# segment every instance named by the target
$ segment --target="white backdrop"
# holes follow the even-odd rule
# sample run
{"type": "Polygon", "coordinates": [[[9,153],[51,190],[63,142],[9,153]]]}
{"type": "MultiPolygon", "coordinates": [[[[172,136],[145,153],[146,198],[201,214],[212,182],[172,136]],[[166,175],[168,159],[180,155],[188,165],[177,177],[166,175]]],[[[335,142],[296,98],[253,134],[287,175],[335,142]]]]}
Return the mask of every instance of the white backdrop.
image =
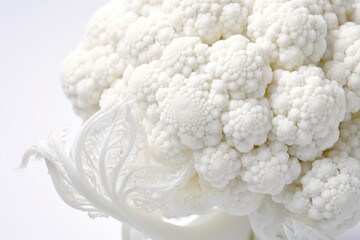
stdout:
{"type": "MultiPolygon", "coordinates": [[[[49,240],[80,239],[95,240],[104,239],[109,240],[121,238],[120,224],[113,219],[103,219],[91,220],[86,214],[68,207],[57,195],[53,187],[45,166],[44,162],[31,162],[28,168],[23,171],[16,170],[24,151],[37,139],[43,138],[51,131],[69,123],[76,128],[80,123],[79,119],[73,114],[68,100],[64,97],[59,82],[59,70],[63,59],[82,37],[86,24],[92,13],[100,6],[105,4],[108,0],[42,0],[22,1],[18,0],[6,1],[2,0],[0,4],[0,27],[1,31],[0,44],[0,79],[1,83],[0,92],[0,134],[0,239],[7,240],[49,240]]],[[[339,238],[343,240],[349,240],[360,239],[360,225],[339,238]]]]}

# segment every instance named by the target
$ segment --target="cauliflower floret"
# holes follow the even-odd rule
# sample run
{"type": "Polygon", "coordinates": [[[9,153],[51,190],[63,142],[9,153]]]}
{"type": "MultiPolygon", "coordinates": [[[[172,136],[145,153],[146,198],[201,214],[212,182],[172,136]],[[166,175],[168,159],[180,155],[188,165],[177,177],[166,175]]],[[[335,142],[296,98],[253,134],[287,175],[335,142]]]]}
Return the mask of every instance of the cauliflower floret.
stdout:
{"type": "Polygon", "coordinates": [[[210,44],[214,43],[222,37],[226,38],[232,35],[242,33],[246,28],[250,5],[249,1],[243,0],[184,0],[180,1],[164,0],[163,7],[163,11],[169,15],[169,18],[178,32],[183,32],[185,36],[197,36],[201,38],[203,42],[210,44]]]}
{"type": "Polygon", "coordinates": [[[356,25],[353,23],[347,23],[338,30],[333,31],[329,36],[328,40],[331,44],[329,50],[327,58],[332,59],[324,64],[324,71],[327,77],[337,81],[342,84],[345,91],[347,105],[346,112],[351,113],[356,112],[360,110],[360,39],[360,25],[356,25]]]}
{"type": "Polygon", "coordinates": [[[226,137],[226,141],[231,145],[236,147],[241,152],[248,152],[253,149],[254,145],[261,145],[267,140],[267,136],[272,126],[271,124],[272,112],[270,109],[270,104],[266,98],[257,99],[253,98],[238,101],[234,100],[231,101],[227,112],[222,115],[222,121],[224,125],[224,129],[223,130],[226,137]]]}
{"type": "Polygon", "coordinates": [[[194,165],[198,173],[202,177],[213,186],[220,189],[224,188],[228,184],[230,180],[234,179],[239,173],[241,165],[239,154],[237,151],[225,143],[222,143],[215,147],[208,147],[194,153],[194,165]]]}
{"type": "Polygon", "coordinates": [[[293,2],[297,2],[301,6],[308,8],[311,13],[317,15],[322,15],[327,23],[327,29],[330,30],[336,29],[340,25],[346,22],[346,17],[350,10],[353,0],[315,0],[317,1],[311,0],[293,0],[293,2]]]}
{"type": "Polygon", "coordinates": [[[182,144],[180,139],[176,132],[176,130],[167,128],[162,122],[158,122],[155,125],[151,124],[146,125],[148,134],[147,140],[150,147],[151,145],[151,151],[154,156],[156,160],[169,163],[179,163],[188,161],[192,159],[192,153],[186,149],[185,145],[182,144]]]}
{"type": "MultiPolygon", "coordinates": [[[[220,83],[213,82],[214,90],[209,84],[210,80],[204,74],[200,76],[195,74],[208,60],[208,46],[202,43],[199,38],[185,37],[187,38],[178,38],[165,48],[160,59],[134,68],[129,66],[124,75],[124,81],[129,93],[135,97],[136,101],[134,105],[138,113],[138,117],[143,118],[147,127],[149,145],[154,146],[154,154],[160,159],[169,159],[186,160],[190,159],[187,154],[182,154],[185,149],[184,145],[192,149],[199,149],[206,146],[213,146],[220,142],[221,135],[220,114],[226,105],[226,93],[220,83]]],[[[115,98],[114,93],[121,91],[114,90],[106,93],[102,98],[115,98]]]]}
{"type": "Polygon", "coordinates": [[[341,25],[345,23],[353,11],[354,5],[356,2],[356,0],[328,0],[330,3],[332,11],[335,13],[338,19],[339,25],[341,25]]]}
{"type": "Polygon", "coordinates": [[[327,43],[327,49],[323,57],[323,61],[329,61],[334,59],[343,59],[345,58],[346,50],[355,42],[360,38],[360,26],[352,22],[348,22],[340,26],[340,28],[329,32],[327,38],[326,37],[327,43]]]}
{"type": "MultiPolygon", "coordinates": [[[[191,37],[176,38],[164,49],[160,58],[149,63],[135,67],[129,66],[124,74],[124,81],[129,93],[135,97],[134,109],[137,109],[138,115],[146,125],[149,136],[149,141],[160,159],[173,158],[185,150],[184,146],[193,150],[216,145],[221,141],[223,128],[221,118],[226,126],[224,130],[229,142],[243,152],[250,151],[253,146],[263,144],[271,127],[270,119],[272,115],[268,101],[264,98],[239,101],[234,101],[232,106],[228,108],[230,95],[237,95],[240,99],[252,96],[263,97],[267,84],[271,81],[272,73],[266,56],[262,50],[243,36],[235,35],[210,47],[202,43],[199,38],[191,37]],[[222,68],[215,67],[221,62],[225,61],[227,57],[235,61],[235,65],[222,68]],[[248,89],[243,89],[241,94],[232,92],[236,86],[240,87],[243,83],[248,89]],[[165,140],[164,136],[170,137],[171,141],[164,145],[159,144],[165,140]],[[251,137],[248,128],[258,133],[255,137],[251,137]],[[236,68],[236,62],[242,66],[236,73],[232,70],[236,68]],[[242,59],[252,56],[244,62],[242,59]],[[241,76],[242,79],[237,80],[236,76],[241,76]],[[251,119],[246,115],[251,114],[251,119]],[[255,59],[256,65],[251,59],[255,59]],[[256,53],[261,55],[255,57],[256,53]],[[179,148],[174,150],[169,148],[179,148]],[[255,126],[252,121],[256,122],[255,126]],[[235,50],[237,54],[233,54],[235,50]],[[239,118],[238,114],[242,114],[239,118]]],[[[114,86],[115,89],[106,91],[103,97],[105,102],[110,102],[110,99],[116,99],[116,93],[122,93],[115,88],[124,86],[119,84],[114,86]]],[[[180,157],[184,159],[188,157],[180,157]]]]}
{"type": "Polygon", "coordinates": [[[116,1],[120,1],[126,8],[140,16],[148,16],[152,13],[161,10],[162,0],[130,0],[132,1],[125,0],[118,0],[116,1]]]}
{"type": "Polygon", "coordinates": [[[119,1],[112,1],[107,5],[97,11],[97,12],[92,18],[88,26],[84,40],[78,46],[65,60],[62,69],[61,80],[62,78],[62,86],[67,97],[71,100],[75,112],[84,120],[88,118],[98,110],[100,97],[104,90],[110,87],[112,83],[120,79],[124,70],[127,65],[127,61],[117,53],[118,44],[129,24],[136,20],[137,15],[129,10],[119,1]]]}
{"type": "Polygon", "coordinates": [[[124,55],[129,57],[129,63],[135,67],[144,63],[147,63],[160,57],[163,50],[174,39],[179,35],[171,25],[171,23],[167,16],[160,12],[151,15],[147,17],[140,17],[135,23],[130,26],[126,32],[124,37],[121,43],[123,47],[124,55]]]}
{"type": "Polygon", "coordinates": [[[354,0],[293,0],[256,0],[253,7],[253,12],[261,12],[265,10],[270,4],[273,9],[279,8],[283,4],[290,1],[298,7],[304,7],[308,9],[312,15],[322,15],[327,23],[327,29],[330,30],[336,29],[340,25],[346,22],[346,18],[352,11],[354,0]]]}
{"type": "Polygon", "coordinates": [[[110,87],[111,83],[117,80],[121,77],[124,66],[124,63],[118,55],[114,52],[114,48],[111,46],[99,46],[91,50],[85,50],[81,44],[77,49],[77,50],[69,55],[62,67],[62,86],[65,94],[72,102],[74,110],[81,118],[86,119],[99,109],[99,99],[104,89],[110,87]]]}
{"type": "Polygon", "coordinates": [[[169,46],[165,48],[163,54],[161,58],[162,67],[166,72],[171,77],[178,73],[187,78],[194,72],[199,72],[203,67],[209,60],[209,48],[207,44],[202,43],[200,39],[196,37],[185,37],[183,38],[178,38],[173,40],[169,46]]]}
{"type": "Polygon", "coordinates": [[[171,44],[164,49],[160,58],[147,64],[143,64],[135,68],[131,65],[128,66],[123,75],[123,81],[116,81],[109,90],[108,88],[101,97],[100,106],[104,107],[108,104],[116,100],[121,94],[126,92],[131,94],[136,100],[135,108],[137,113],[140,118],[144,118],[145,116],[155,122],[159,119],[156,117],[157,101],[165,97],[164,89],[168,89],[170,82],[173,88],[178,84],[177,88],[181,87],[186,78],[190,77],[193,72],[197,72],[199,68],[208,62],[208,46],[204,44],[197,38],[177,38],[173,40],[171,44]],[[124,81],[124,85],[119,83],[124,81]]]}
{"type": "Polygon", "coordinates": [[[129,69],[124,76],[124,80],[129,89],[129,92],[135,96],[137,101],[137,105],[142,104],[147,107],[150,105],[162,100],[166,97],[166,91],[169,87],[177,89],[184,85],[185,79],[186,78],[190,77],[191,73],[196,72],[200,66],[208,61],[208,46],[204,44],[197,38],[178,38],[165,48],[160,59],[140,66],[134,69],[129,69]]]}
{"type": "Polygon", "coordinates": [[[261,203],[263,199],[264,195],[252,192],[247,190],[246,184],[238,177],[229,182],[230,183],[221,191],[223,202],[219,206],[225,209],[233,215],[237,215],[242,216],[247,215],[257,209],[261,203]]]}
{"type": "Polygon", "coordinates": [[[198,2],[188,1],[175,2],[171,1],[149,0],[124,1],[114,0],[96,13],[90,22],[85,38],[73,53],[65,60],[62,72],[62,85],[65,93],[72,103],[75,112],[85,120],[98,110],[101,94],[115,82],[120,81],[126,68],[130,62],[135,67],[159,58],[163,49],[175,38],[183,36],[198,36],[207,43],[212,43],[223,37],[229,37],[233,34],[244,32],[246,25],[248,14],[252,4],[248,1],[237,0],[207,1],[199,0],[198,2]],[[181,22],[184,16],[190,17],[185,22],[181,22]],[[208,15],[208,11],[213,12],[208,15]]]}
{"type": "Polygon", "coordinates": [[[245,154],[241,158],[242,165],[241,174],[242,180],[247,183],[248,191],[269,194],[277,194],[281,192],[286,184],[290,184],[299,176],[301,169],[298,159],[289,156],[286,145],[278,142],[271,142],[257,148],[250,152],[245,154]]]}
{"type": "Polygon", "coordinates": [[[125,5],[125,1],[119,0],[113,0],[98,10],[96,12],[91,18],[87,26],[84,38],[82,42],[86,47],[88,51],[98,46],[105,46],[110,45],[116,48],[120,40],[123,36],[126,28],[133,22],[138,18],[139,14],[130,10],[128,6],[125,5]]]}
{"type": "Polygon", "coordinates": [[[273,197],[276,201],[283,203],[286,208],[295,214],[302,215],[306,218],[314,220],[322,229],[326,229],[326,232],[331,232],[335,229],[340,230],[338,225],[343,225],[344,221],[351,225],[359,220],[359,213],[360,209],[358,203],[360,199],[360,163],[358,159],[352,158],[343,152],[330,152],[329,158],[325,158],[314,161],[310,170],[304,173],[299,183],[295,183],[286,188],[281,194],[273,197]]]}
{"type": "Polygon", "coordinates": [[[333,147],[332,149],[345,152],[349,154],[349,156],[358,159],[360,159],[360,118],[356,118],[345,122],[342,122],[340,126],[340,137],[338,141],[333,147]]]}
{"type": "Polygon", "coordinates": [[[324,150],[327,149],[332,146],[339,136],[339,132],[337,128],[332,129],[328,128],[330,129],[327,134],[322,137],[323,138],[313,139],[312,142],[307,145],[304,146],[296,145],[289,146],[289,154],[293,156],[295,156],[301,160],[306,161],[311,161],[321,156],[324,150]]]}
{"type": "Polygon", "coordinates": [[[298,7],[296,3],[292,2],[287,2],[283,4],[276,3],[270,5],[261,11],[256,11],[248,18],[249,22],[247,34],[251,40],[262,45],[264,49],[268,50],[270,57],[270,61],[274,68],[282,68],[288,70],[293,70],[305,64],[316,64],[320,60],[326,49],[326,42],[325,38],[327,33],[327,25],[324,19],[321,15],[312,15],[306,7],[298,7]]]}
{"type": "Polygon", "coordinates": [[[335,81],[331,81],[326,79],[321,69],[314,66],[304,66],[295,71],[291,72],[280,70],[275,71],[274,78],[272,84],[268,90],[271,100],[271,106],[274,113],[274,117],[272,121],[273,126],[271,133],[270,138],[283,142],[289,145],[294,145],[293,154],[302,160],[311,160],[315,158],[318,153],[330,147],[337,141],[339,133],[338,129],[339,123],[343,120],[345,112],[345,98],[343,88],[335,81]]]}
{"type": "Polygon", "coordinates": [[[236,99],[242,99],[250,97],[260,97],[264,96],[265,90],[272,78],[272,72],[266,52],[257,44],[250,42],[246,37],[239,35],[235,35],[223,41],[219,41],[212,45],[210,52],[210,61],[206,67],[206,71],[215,77],[221,79],[226,84],[226,88],[230,91],[231,98],[236,99]]]}
{"type": "Polygon", "coordinates": [[[217,144],[221,141],[221,136],[222,128],[220,120],[221,112],[224,111],[223,104],[217,105],[217,96],[222,99],[222,95],[218,95],[215,90],[213,90],[209,84],[209,80],[205,75],[198,76],[194,75],[194,77],[190,77],[186,83],[186,85],[176,91],[170,87],[166,97],[163,101],[159,102],[160,121],[168,128],[175,130],[180,138],[182,143],[192,150],[200,149],[206,146],[213,146],[217,144]]]}
{"type": "Polygon", "coordinates": [[[137,112],[142,116],[143,116],[148,107],[156,102],[155,92],[160,88],[160,82],[164,82],[164,85],[168,85],[171,80],[166,73],[162,73],[162,69],[158,66],[158,61],[154,61],[148,64],[144,64],[136,68],[135,68],[130,65],[129,66],[124,73],[123,81],[128,91],[136,100],[136,106],[139,108],[137,112]]]}
{"type": "Polygon", "coordinates": [[[101,96],[99,103],[100,108],[102,109],[111,105],[118,100],[119,96],[124,96],[127,94],[126,90],[127,90],[126,86],[125,86],[123,81],[115,81],[111,86],[110,88],[104,90],[103,94],[101,96]]]}

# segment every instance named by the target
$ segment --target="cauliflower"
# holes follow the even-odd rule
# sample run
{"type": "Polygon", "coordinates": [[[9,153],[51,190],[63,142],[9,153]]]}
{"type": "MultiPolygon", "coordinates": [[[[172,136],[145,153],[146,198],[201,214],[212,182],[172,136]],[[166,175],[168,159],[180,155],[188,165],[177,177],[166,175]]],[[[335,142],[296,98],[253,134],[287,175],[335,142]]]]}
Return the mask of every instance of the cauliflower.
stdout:
{"type": "Polygon", "coordinates": [[[234,145],[239,152],[248,152],[252,150],[255,145],[262,145],[267,140],[267,136],[271,128],[272,111],[271,111],[269,103],[266,98],[257,99],[253,98],[249,98],[251,99],[237,101],[233,100],[230,102],[228,110],[222,117],[222,121],[224,125],[224,132],[227,141],[234,145]]]}
{"type": "MultiPolygon", "coordinates": [[[[159,59],[135,68],[127,69],[124,76],[124,87],[137,98],[134,108],[138,110],[140,118],[146,122],[149,141],[158,159],[186,159],[186,148],[195,150],[210,146],[215,146],[221,142],[223,128],[228,143],[242,152],[250,151],[255,144],[259,145],[265,142],[271,127],[272,112],[268,100],[264,98],[266,88],[272,77],[272,73],[267,57],[262,49],[241,35],[235,35],[225,40],[220,41],[209,47],[198,38],[192,37],[183,37],[173,40],[163,51],[159,59]],[[255,78],[252,82],[246,81],[248,77],[255,78]],[[236,54],[232,53],[235,49],[240,49],[236,54]],[[238,100],[229,102],[230,97],[238,100]],[[242,66],[240,71],[236,66],[240,64],[242,66]],[[222,62],[227,62],[224,66],[220,68],[222,62]],[[250,95],[255,98],[249,100],[250,95]],[[251,60],[255,57],[256,63],[251,60]],[[254,131],[259,133],[253,136],[254,131]],[[258,122],[254,126],[252,122],[258,122]]],[[[109,103],[118,99],[121,94],[123,85],[120,84],[103,93],[104,102],[109,103]]]]}
{"type": "Polygon", "coordinates": [[[328,40],[331,44],[328,49],[328,53],[325,59],[324,69],[326,76],[337,81],[342,85],[345,92],[347,105],[346,110],[347,113],[352,113],[360,111],[360,56],[359,52],[360,42],[360,25],[356,25],[355,23],[350,22],[341,26],[340,28],[329,33],[328,40]]]}
{"type": "Polygon", "coordinates": [[[194,152],[194,165],[200,176],[201,176],[208,182],[212,185],[221,189],[229,183],[233,179],[238,175],[238,172],[241,166],[241,162],[239,160],[238,154],[236,150],[231,148],[225,142],[216,148],[210,147],[204,149],[200,151],[194,152]]]}
{"type": "Polygon", "coordinates": [[[290,151],[296,156],[302,160],[314,160],[315,157],[324,150],[330,147],[337,141],[339,133],[338,130],[339,123],[343,120],[345,112],[345,98],[343,89],[337,82],[326,79],[321,69],[311,65],[301,67],[296,71],[290,72],[282,70],[275,70],[274,75],[273,83],[268,89],[270,96],[272,108],[274,112],[273,125],[270,138],[291,145],[290,151]]]}
{"type": "Polygon", "coordinates": [[[263,145],[255,150],[243,155],[242,160],[243,167],[240,174],[243,181],[247,183],[248,191],[269,194],[276,194],[282,191],[285,185],[292,183],[300,174],[301,168],[298,159],[289,156],[286,145],[278,142],[272,142],[269,144],[263,145]]]}
{"type": "Polygon", "coordinates": [[[254,12],[261,12],[265,9],[272,5],[271,7],[279,7],[283,4],[287,2],[293,2],[290,4],[295,4],[297,8],[302,7],[307,8],[310,13],[315,15],[319,15],[323,16],[324,20],[326,21],[328,30],[332,30],[337,28],[341,25],[347,22],[347,17],[354,13],[354,9],[353,5],[356,1],[352,0],[299,0],[256,0],[253,7],[254,12]]]}
{"type": "Polygon", "coordinates": [[[299,182],[289,185],[282,193],[274,196],[274,200],[283,203],[286,208],[291,212],[298,215],[304,215],[304,218],[316,221],[316,225],[325,232],[335,234],[343,229],[354,225],[358,220],[360,208],[358,203],[360,199],[360,194],[359,190],[360,182],[360,178],[359,174],[360,168],[360,164],[359,160],[348,156],[346,152],[330,152],[329,157],[315,160],[309,170],[300,177],[299,182]]]}
{"type": "Polygon", "coordinates": [[[340,135],[339,139],[335,145],[333,147],[334,150],[341,151],[348,153],[350,157],[357,158],[355,159],[360,159],[360,118],[356,117],[358,118],[352,118],[354,119],[348,121],[344,121],[340,126],[340,135]]]}
{"type": "Polygon", "coordinates": [[[276,1],[270,1],[267,7],[264,3],[259,3],[262,7],[261,11],[257,10],[255,2],[254,10],[256,9],[249,18],[249,23],[247,33],[251,40],[260,44],[269,51],[270,60],[274,68],[280,68],[288,70],[293,70],[303,65],[313,64],[318,63],[326,49],[326,43],[327,25],[324,16],[312,14],[308,8],[299,6],[295,3],[291,1],[285,1],[281,4],[276,1]]]}
{"type": "Polygon", "coordinates": [[[210,0],[185,0],[181,1],[163,0],[163,11],[169,15],[177,30],[186,36],[197,36],[201,38],[203,42],[211,44],[217,41],[222,37],[226,38],[234,34],[243,33],[247,25],[247,20],[251,7],[251,3],[246,0],[222,0],[218,1],[210,0]]]}
{"type": "Polygon", "coordinates": [[[241,216],[250,214],[252,212],[257,209],[262,202],[264,195],[260,194],[254,192],[248,191],[245,183],[239,178],[236,178],[232,181],[225,187],[221,193],[224,195],[222,204],[218,205],[235,215],[241,216]]]}
{"type": "MultiPolygon", "coordinates": [[[[134,228],[149,238],[164,240],[202,239],[215,240],[248,239],[252,230],[259,239],[331,239],[356,224],[360,219],[360,8],[353,0],[186,0],[182,1],[160,0],[113,0],[97,12],[91,19],[84,38],[64,62],[62,72],[62,86],[75,111],[85,121],[69,153],[65,149],[64,130],[55,132],[48,138],[35,144],[25,156],[24,165],[32,154],[45,159],[55,186],[60,196],[71,206],[88,212],[92,216],[110,216],[134,228]],[[199,216],[185,227],[170,223],[176,218],[199,216]]],[[[123,238],[130,239],[131,231],[123,238]]]]}
{"type": "Polygon", "coordinates": [[[90,21],[84,39],[70,55],[66,59],[63,64],[61,77],[62,81],[62,86],[66,95],[72,102],[74,111],[83,119],[87,119],[99,109],[99,100],[104,89],[109,88],[113,82],[122,77],[122,74],[127,65],[127,60],[117,53],[119,41],[123,36],[127,28],[129,23],[134,21],[139,15],[132,11],[126,6],[117,1],[113,1],[103,7],[96,12],[90,21]]]}

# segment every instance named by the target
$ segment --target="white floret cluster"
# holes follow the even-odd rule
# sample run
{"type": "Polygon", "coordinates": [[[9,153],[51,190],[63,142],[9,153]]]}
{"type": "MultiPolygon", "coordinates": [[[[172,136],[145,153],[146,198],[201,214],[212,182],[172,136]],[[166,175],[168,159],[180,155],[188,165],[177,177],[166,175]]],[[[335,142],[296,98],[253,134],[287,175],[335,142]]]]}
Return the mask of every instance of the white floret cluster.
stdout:
{"type": "Polygon", "coordinates": [[[275,70],[274,75],[273,83],[269,88],[272,106],[274,113],[272,133],[269,138],[284,142],[291,146],[291,152],[302,160],[313,160],[326,149],[330,147],[337,141],[339,134],[338,127],[340,122],[343,120],[345,112],[345,99],[344,92],[341,86],[335,81],[326,79],[323,72],[320,68],[313,66],[303,66],[296,71],[290,72],[282,70],[275,70]]]}
{"type": "MultiPolygon", "coordinates": [[[[174,216],[203,213],[216,207],[222,208],[234,215],[250,215],[250,221],[259,221],[255,215],[272,204],[283,210],[280,219],[292,218],[310,226],[328,236],[338,235],[359,221],[360,215],[360,5],[351,0],[186,0],[182,1],[162,0],[114,0],[96,13],[90,22],[84,39],[65,61],[62,73],[62,85],[77,114],[85,120],[102,108],[108,107],[125,95],[129,95],[133,101],[132,109],[136,119],[145,128],[148,155],[154,165],[167,167],[190,164],[193,168],[181,184],[173,185],[172,194],[157,192],[157,201],[171,197],[179,206],[175,207],[168,203],[149,205],[146,211],[155,211],[174,216]],[[187,207],[181,211],[180,205],[187,207]]],[[[260,237],[266,235],[267,224],[253,228],[260,237]]],[[[276,226],[278,233],[267,236],[286,236],[284,228],[276,226]]]]}
{"type": "Polygon", "coordinates": [[[360,169],[359,160],[351,157],[344,152],[330,152],[329,156],[320,159],[313,162],[311,167],[308,172],[304,173],[299,180],[299,184],[293,184],[286,187],[284,191],[278,195],[274,197],[275,201],[283,203],[287,209],[293,213],[303,217],[305,219],[314,220],[316,225],[325,232],[334,231],[338,232],[344,230],[343,223],[354,223],[358,217],[360,209],[358,202],[360,199],[360,195],[359,191],[360,183],[359,173],[360,169]]]}

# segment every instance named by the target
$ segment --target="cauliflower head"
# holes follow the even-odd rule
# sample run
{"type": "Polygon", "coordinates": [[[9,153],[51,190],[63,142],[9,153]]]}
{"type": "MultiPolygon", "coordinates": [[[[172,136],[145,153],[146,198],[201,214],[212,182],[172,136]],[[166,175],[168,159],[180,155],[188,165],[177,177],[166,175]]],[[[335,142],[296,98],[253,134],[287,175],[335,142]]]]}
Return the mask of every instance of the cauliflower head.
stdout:
{"type": "Polygon", "coordinates": [[[63,63],[62,86],[76,113],[85,121],[70,154],[63,151],[63,131],[55,133],[49,138],[33,146],[31,153],[45,158],[60,195],[71,205],[80,209],[114,217],[134,227],[148,237],[156,239],[175,239],[171,233],[176,232],[178,239],[237,239],[239,233],[235,223],[245,215],[259,239],[330,239],[356,224],[360,218],[360,6],[353,0],[186,0],[182,1],[162,0],[113,0],[95,13],[88,26],[83,40],[63,63]],[[164,218],[186,217],[191,215],[205,216],[186,230],[164,222],[164,218]],[[219,223],[214,216],[226,219],[229,227],[212,234],[201,231],[203,226],[219,223]],[[274,222],[268,223],[261,218],[270,218],[274,222]]]}

